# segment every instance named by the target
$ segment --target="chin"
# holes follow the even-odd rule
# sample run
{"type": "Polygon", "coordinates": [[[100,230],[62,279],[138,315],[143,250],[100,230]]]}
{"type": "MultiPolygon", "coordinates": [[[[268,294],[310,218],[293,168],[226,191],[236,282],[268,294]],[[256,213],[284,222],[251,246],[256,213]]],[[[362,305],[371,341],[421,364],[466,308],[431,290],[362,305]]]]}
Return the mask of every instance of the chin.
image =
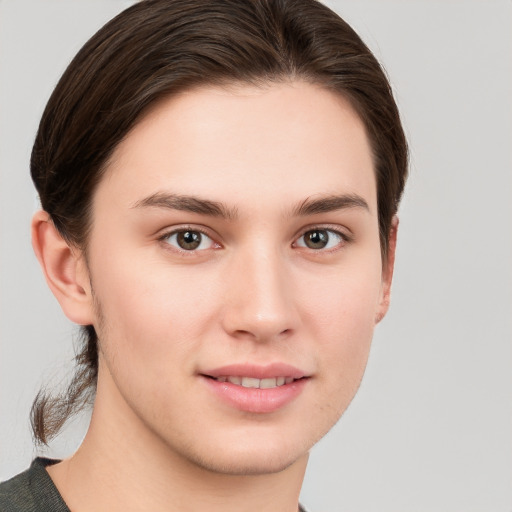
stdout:
{"type": "Polygon", "coordinates": [[[317,432],[301,432],[299,428],[290,436],[290,429],[284,429],[277,432],[265,432],[260,424],[260,433],[250,429],[242,436],[240,431],[223,432],[220,437],[212,436],[202,442],[186,446],[174,446],[172,449],[195,466],[219,474],[238,476],[251,476],[279,473],[301,461],[306,462],[311,448],[325,433],[323,428],[321,433],[317,432]]]}
{"type": "Polygon", "coordinates": [[[279,473],[285,470],[300,460],[308,457],[308,451],[297,454],[270,453],[266,449],[263,454],[261,449],[256,452],[246,451],[243,453],[225,453],[216,457],[209,456],[207,457],[199,455],[191,461],[197,466],[214,473],[235,476],[255,476],[279,473]]]}

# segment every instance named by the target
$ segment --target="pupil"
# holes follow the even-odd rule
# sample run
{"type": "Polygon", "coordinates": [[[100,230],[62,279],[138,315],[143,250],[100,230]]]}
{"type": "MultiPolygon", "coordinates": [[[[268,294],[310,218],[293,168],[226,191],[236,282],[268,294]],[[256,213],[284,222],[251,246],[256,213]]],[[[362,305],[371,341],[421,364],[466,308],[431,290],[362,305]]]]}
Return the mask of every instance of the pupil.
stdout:
{"type": "Polygon", "coordinates": [[[186,231],[178,233],[177,240],[180,247],[185,250],[191,250],[195,249],[200,245],[201,241],[201,234],[197,232],[189,231],[186,231]]]}
{"type": "Polygon", "coordinates": [[[319,249],[323,248],[327,245],[328,241],[328,235],[326,231],[322,230],[323,231],[318,230],[314,231],[307,232],[305,239],[306,245],[310,248],[315,249],[319,249]]]}

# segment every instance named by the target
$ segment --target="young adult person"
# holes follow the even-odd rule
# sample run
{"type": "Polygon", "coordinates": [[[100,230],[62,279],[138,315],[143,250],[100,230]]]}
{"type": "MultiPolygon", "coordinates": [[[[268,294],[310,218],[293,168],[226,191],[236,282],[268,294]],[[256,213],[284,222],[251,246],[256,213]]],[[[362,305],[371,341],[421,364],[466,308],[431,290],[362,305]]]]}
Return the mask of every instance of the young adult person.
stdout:
{"type": "Polygon", "coordinates": [[[390,87],[377,61],[353,30],[331,10],[314,0],[150,0],[137,3],[109,22],[81,49],[60,80],[44,112],[33,149],[30,170],[43,207],[32,219],[33,245],[49,286],[69,319],[83,327],[84,341],[76,375],[64,399],[39,395],[34,404],[32,421],[36,438],[44,444],[55,435],[70,414],[90,401],[94,403],[89,431],[75,455],[63,461],[36,459],[29,470],[0,485],[0,510],[108,511],[296,511],[310,448],[336,423],[355,395],[365,367],[374,328],[388,309],[398,223],[396,214],[407,172],[407,146],[390,87]]]}

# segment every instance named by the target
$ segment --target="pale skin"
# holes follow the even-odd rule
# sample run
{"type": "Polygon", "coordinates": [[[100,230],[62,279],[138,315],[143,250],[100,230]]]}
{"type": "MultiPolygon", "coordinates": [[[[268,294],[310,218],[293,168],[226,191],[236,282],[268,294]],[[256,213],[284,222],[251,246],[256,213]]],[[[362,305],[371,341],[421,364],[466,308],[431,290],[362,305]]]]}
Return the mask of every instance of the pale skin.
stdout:
{"type": "Polygon", "coordinates": [[[370,148],[362,122],[346,100],[313,84],[290,82],[259,87],[200,88],[166,99],[153,108],[118,147],[93,197],[93,220],[86,258],[81,250],[67,245],[44,212],[37,212],[32,222],[33,245],[48,282],[66,315],[78,325],[94,324],[100,340],[98,388],[90,428],[77,454],[47,470],[72,511],[222,511],[295,512],[310,448],[335,424],[356,393],[366,364],[374,327],[387,312],[394,260],[397,220],[393,221],[387,258],[380,257],[376,185],[370,148]],[[211,377],[214,370],[231,364],[265,370],[285,364],[301,371],[300,390],[274,410],[259,410],[259,401],[248,411],[222,399],[215,391],[223,387],[211,377]]]}

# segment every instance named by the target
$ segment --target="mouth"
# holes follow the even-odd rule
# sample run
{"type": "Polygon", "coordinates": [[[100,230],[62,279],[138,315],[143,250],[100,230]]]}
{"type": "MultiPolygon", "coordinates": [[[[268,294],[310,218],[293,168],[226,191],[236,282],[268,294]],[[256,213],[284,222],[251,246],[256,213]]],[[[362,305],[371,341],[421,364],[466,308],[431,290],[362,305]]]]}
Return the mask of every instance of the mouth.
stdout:
{"type": "Polygon", "coordinates": [[[223,376],[215,377],[206,375],[206,377],[216,380],[218,382],[224,383],[228,382],[234,385],[246,388],[266,389],[270,389],[283,386],[287,384],[290,384],[299,379],[295,379],[292,377],[287,377],[283,376],[266,378],[259,378],[244,376],[223,376]]]}
{"type": "Polygon", "coordinates": [[[221,402],[230,407],[244,412],[257,413],[272,413],[284,407],[293,402],[301,395],[311,378],[302,371],[292,366],[281,364],[273,364],[266,366],[240,365],[226,366],[209,371],[199,373],[206,385],[221,402]]]}

